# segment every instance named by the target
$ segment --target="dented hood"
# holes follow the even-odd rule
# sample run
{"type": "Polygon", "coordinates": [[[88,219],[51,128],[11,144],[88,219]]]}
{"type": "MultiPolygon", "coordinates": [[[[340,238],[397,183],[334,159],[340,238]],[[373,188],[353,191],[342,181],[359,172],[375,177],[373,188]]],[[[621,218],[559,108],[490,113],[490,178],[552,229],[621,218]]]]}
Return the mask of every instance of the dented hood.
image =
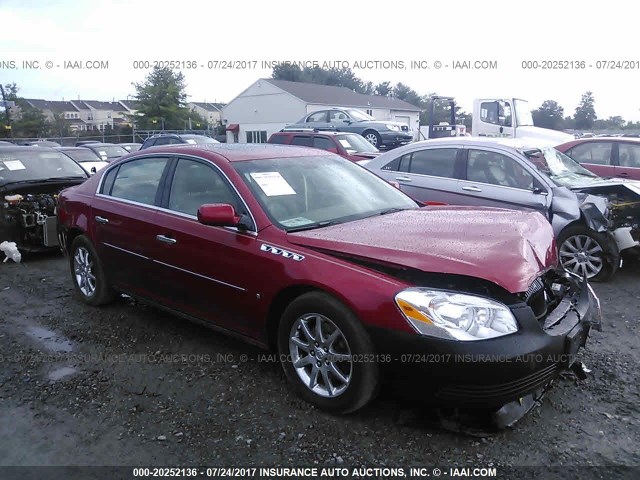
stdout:
{"type": "Polygon", "coordinates": [[[303,232],[290,233],[286,236],[291,243],[328,252],[333,252],[416,269],[420,271],[463,275],[485,279],[499,285],[511,293],[525,292],[534,279],[557,262],[553,231],[548,221],[538,213],[489,208],[443,206],[403,211],[303,232]]]}

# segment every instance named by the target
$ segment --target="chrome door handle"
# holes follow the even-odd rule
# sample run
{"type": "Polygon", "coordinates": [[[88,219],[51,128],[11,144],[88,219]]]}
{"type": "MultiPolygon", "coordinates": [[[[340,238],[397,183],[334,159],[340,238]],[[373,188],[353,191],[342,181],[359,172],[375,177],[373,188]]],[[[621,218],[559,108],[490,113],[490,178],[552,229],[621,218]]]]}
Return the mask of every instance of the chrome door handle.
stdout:
{"type": "Polygon", "coordinates": [[[466,191],[478,192],[480,192],[483,191],[479,188],[475,186],[465,186],[461,188],[466,191]]]}
{"type": "Polygon", "coordinates": [[[396,180],[399,181],[411,182],[413,180],[409,177],[404,177],[405,176],[401,177],[395,177],[396,180]]]}
{"type": "Polygon", "coordinates": [[[157,235],[156,238],[158,241],[172,245],[177,243],[177,240],[166,236],[164,235],[157,235]]]}
{"type": "Polygon", "coordinates": [[[109,223],[109,220],[106,218],[100,216],[96,216],[94,217],[96,222],[101,224],[105,224],[109,223]]]}

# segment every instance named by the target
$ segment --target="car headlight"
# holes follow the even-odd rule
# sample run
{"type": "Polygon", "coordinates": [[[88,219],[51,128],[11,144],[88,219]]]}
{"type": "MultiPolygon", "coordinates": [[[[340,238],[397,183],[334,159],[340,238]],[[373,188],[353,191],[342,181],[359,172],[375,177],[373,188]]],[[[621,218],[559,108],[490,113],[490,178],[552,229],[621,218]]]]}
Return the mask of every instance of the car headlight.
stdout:
{"type": "Polygon", "coordinates": [[[487,339],[507,335],[518,331],[517,321],[507,306],[498,302],[486,298],[473,295],[422,288],[410,288],[402,291],[396,295],[395,301],[402,313],[412,326],[421,334],[447,339],[470,341],[487,339]]]}
{"type": "Polygon", "coordinates": [[[385,124],[385,125],[388,130],[395,131],[400,131],[400,127],[396,125],[390,124],[385,124]]]}

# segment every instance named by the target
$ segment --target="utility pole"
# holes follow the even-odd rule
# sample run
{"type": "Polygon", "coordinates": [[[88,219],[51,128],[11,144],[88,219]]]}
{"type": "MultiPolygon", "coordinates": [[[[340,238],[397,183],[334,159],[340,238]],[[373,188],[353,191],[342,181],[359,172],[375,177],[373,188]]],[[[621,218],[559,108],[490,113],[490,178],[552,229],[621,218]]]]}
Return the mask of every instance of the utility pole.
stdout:
{"type": "Polygon", "coordinates": [[[10,138],[13,139],[13,134],[10,116],[10,108],[5,97],[5,93],[4,88],[0,82],[0,91],[2,95],[2,97],[3,105],[5,109],[5,113],[7,121],[7,127],[10,133],[10,138]]]}

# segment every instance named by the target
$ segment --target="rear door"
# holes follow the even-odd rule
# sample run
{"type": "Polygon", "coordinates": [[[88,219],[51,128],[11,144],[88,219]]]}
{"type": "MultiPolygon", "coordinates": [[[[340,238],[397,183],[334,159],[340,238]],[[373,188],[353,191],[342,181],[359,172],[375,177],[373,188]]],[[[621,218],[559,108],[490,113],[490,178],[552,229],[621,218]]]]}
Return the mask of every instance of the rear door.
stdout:
{"type": "Polygon", "coordinates": [[[452,147],[444,148],[427,148],[413,151],[400,157],[393,164],[389,164],[385,170],[395,170],[395,175],[387,178],[398,183],[401,190],[416,200],[423,202],[441,202],[454,205],[461,204],[459,189],[460,160],[459,155],[460,149],[452,147]]]}
{"type": "Polygon", "coordinates": [[[471,205],[518,209],[530,209],[538,211],[548,217],[549,196],[546,188],[532,171],[534,167],[528,167],[514,157],[505,153],[481,148],[464,149],[465,167],[464,177],[459,183],[459,192],[464,198],[463,204],[471,205]]]}
{"type": "Polygon", "coordinates": [[[640,143],[622,142],[616,144],[614,151],[615,156],[614,161],[614,176],[616,177],[640,180],[640,143]]]}
{"type": "Polygon", "coordinates": [[[159,186],[163,180],[169,158],[161,156],[149,156],[128,161],[116,166],[108,171],[103,178],[92,209],[96,247],[107,275],[112,283],[134,293],[149,297],[153,291],[153,275],[151,271],[150,257],[156,213],[156,207],[159,203],[159,186]]]}
{"type": "Polygon", "coordinates": [[[616,174],[613,160],[614,158],[614,143],[603,141],[589,141],[578,144],[567,151],[567,155],[579,163],[584,167],[596,174],[603,177],[611,177],[616,174]]]}
{"type": "Polygon", "coordinates": [[[256,280],[251,270],[251,255],[261,251],[255,245],[256,239],[255,226],[253,231],[242,232],[235,228],[206,226],[197,221],[197,210],[202,204],[221,203],[233,205],[237,212],[249,215],[247,208],[222,172],[209,161],[193,158],[179,158],[174,162],[167,179],[167,189],[162,198],[162,207],[156,215],[151,256],[159,273],[156,287],[163,303],[175,309],[241,333],[248,333],[250,326],[247,321],[248,316],[245,309],[252,304],[249,294],[248,282],[256,280]]]}

